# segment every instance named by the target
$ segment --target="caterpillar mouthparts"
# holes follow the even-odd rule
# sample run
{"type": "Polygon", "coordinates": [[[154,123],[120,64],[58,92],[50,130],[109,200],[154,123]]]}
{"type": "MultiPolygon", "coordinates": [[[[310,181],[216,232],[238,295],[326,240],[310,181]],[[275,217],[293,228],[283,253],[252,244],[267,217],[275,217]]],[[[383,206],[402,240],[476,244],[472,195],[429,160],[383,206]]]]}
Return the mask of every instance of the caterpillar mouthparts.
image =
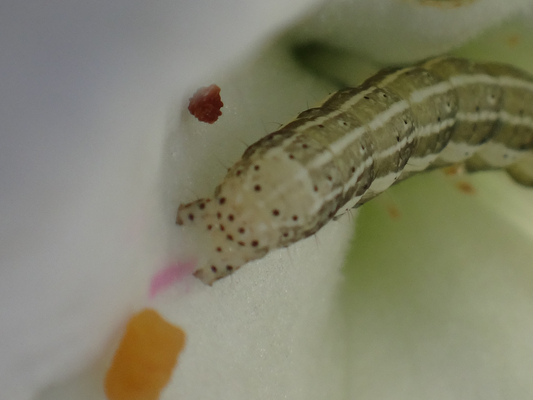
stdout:
{"type": "Polygon", "coordinates": [[[442,57],[425,61],[407,68],[382,70],[358,87],[343,89],[331,96],[319,107],[304,111],[294,120],[250,146],[216,189],[214,199],[202,199],[179,206],[176,222],[181,225],[194,227],[206,240],[205,263],[193,274],[209,285],[233,272],[249,261],[261,258],[271,250],[288,246],[313,234],[340,212],[364,204],[394,184],[420,172],[462,162],[469,171],[504,168],[518,183],[533,186],[533,76],[506,64],[473,62],[465,59],[442,57]]]}

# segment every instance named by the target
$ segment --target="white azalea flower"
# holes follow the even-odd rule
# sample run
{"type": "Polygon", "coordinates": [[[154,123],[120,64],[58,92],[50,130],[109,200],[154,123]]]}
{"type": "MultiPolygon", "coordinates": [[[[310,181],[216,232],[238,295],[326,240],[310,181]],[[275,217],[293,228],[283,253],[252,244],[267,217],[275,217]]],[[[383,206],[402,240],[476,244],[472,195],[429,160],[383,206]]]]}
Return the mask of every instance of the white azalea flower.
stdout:
{"type": "MultiPolygon", "coordinates": [[[[210,194],[226,170],[248,145],[334,90],[335,86],[296,63],[289,50],[296,44],[320,41],[355,53],[327,52],[328,62],[307,57],[308,65],[355,84],[384,63],[408,62],[453,49],[531,2],[482,0],[452,9],[421,1],[335,1],[325,5],[302,1],[288,5],[284,2],[221,2],[71,5],[50,2],[43,8],[12,5],[2,17],[0,42],[6,46],[2,78],[6,83],[2,118],[7,134],[1,138],[3,239],[2,244],[0,386],[9,399],[103,399],[103,376],[126,319],[136,309],[150,305],[187,332],[187,345],[162,399],[339,399],[343,398],[388,399],[529,398],[533,392],[529,377],[533,365],[529,342],[532,331],[530,284],[533,193],[512,183],[504,174],[480,174],[471,178],[446,178],[438,172],[408,181],[365,207],[363,211],[326,226],[318,235],[248,265],[210,288],[189,276],[150,300],[148,294],[150,278],[166,265],[193,257],[202,245],[189,242],[173,221],[177,204],[210,194]],[[201,124],[186,113],[186,99],[199,87],[213,83],[222,87],[223,115],[213,126],[201,124]],[[477,192],[468,196],[456,188],[454,179],[467,179],[477,192]],[[356,238],[344,271],[340,271],[356,224],[356,238]],[[394,219],[387,211],[392,207],[399,213],[394,219]]],[[[524,17],[486,35],[460,52],[466,56],[503,61],[533,70],[530,17],[524,17]]]]}

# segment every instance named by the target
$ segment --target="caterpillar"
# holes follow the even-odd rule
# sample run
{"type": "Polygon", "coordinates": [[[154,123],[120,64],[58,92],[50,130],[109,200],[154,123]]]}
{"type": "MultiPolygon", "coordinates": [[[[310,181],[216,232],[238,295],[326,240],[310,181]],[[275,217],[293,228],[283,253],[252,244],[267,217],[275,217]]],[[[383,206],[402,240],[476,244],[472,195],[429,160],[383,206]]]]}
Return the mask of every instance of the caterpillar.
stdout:
{"type": "Polygon", "coordinates": [[[209,286],[215,281],[230,274],[249,261],[261,258],[271,250],[284,247],[312,235],[337,215],[367,202],[391,186],[417,173],[462,162],[468,171],[502,168],[518,183],[533,187],[533,76],[512,66],[499,63],[476,62],[461,58],[441,57],[424,61],[409,67],[384,69],[368,79],[359,87],[342,89],[329,97],[319,107],[306,110],[290,122],[247,148],[242,157],[229,171],[210,199],[201,199],[179,206],[176,222],[180,225],[192,226],[205,234],[206,260],[193,274],[209,286]]]}

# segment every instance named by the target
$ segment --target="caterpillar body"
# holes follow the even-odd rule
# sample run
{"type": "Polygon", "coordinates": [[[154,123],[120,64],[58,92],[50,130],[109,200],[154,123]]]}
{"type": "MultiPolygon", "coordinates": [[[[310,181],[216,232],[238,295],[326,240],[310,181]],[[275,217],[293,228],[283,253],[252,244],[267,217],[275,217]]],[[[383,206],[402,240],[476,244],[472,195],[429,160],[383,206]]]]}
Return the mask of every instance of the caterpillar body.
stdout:
{"type": "Polygon", "coordinates": [[[512,66],[498,63],[480,63],[458,58],[442,57],[428,60],[406,68],[381,70],[358,87],[340,90],[329,97],[321,106],[304,111],[292,121],[247,148],[242,157],[228,172],[221,184],[216,188],[213,199],[201,199],[178,207],[177,224],[193,226],[204,233],[207,246],[206,261],[194,274],[208,285],[233,272],[249,261],[263,257],[272,249],[281,248],[312,235],[338,214],[363,204],[393,185],[416,173],[460,162],[470,171],[504,168],[515,181],[533,187],[533,76],[512,66]]]}

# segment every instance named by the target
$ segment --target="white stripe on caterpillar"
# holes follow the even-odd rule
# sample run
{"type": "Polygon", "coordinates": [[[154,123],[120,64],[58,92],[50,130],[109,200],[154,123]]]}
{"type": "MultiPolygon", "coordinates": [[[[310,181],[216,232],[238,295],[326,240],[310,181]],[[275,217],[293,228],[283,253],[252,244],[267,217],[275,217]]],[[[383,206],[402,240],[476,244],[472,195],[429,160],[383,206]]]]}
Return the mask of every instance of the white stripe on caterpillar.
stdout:
{"type": "Polygon", "coordinates": [[[194,274],[208,285],[231,273],[247,262],[264,256],[270,250],[287,246],[314,233],[335,216],[350,208],[360,206],[396,183],[418,172],[462,161],[470,171],[504,167],[517,182],[533,187],[533,77],[511,66],[493,63],[476,63],[463,59],[440,57],[407,68],[382,71],[365,81],[360,87],[344,89],[332,95],[319,107],[302,112],[298,117],[249,147],[216,189],[214,199],[202,199],[178,207],[177,224],[193,226],[205,235],[207,261],[194,274]]]}

